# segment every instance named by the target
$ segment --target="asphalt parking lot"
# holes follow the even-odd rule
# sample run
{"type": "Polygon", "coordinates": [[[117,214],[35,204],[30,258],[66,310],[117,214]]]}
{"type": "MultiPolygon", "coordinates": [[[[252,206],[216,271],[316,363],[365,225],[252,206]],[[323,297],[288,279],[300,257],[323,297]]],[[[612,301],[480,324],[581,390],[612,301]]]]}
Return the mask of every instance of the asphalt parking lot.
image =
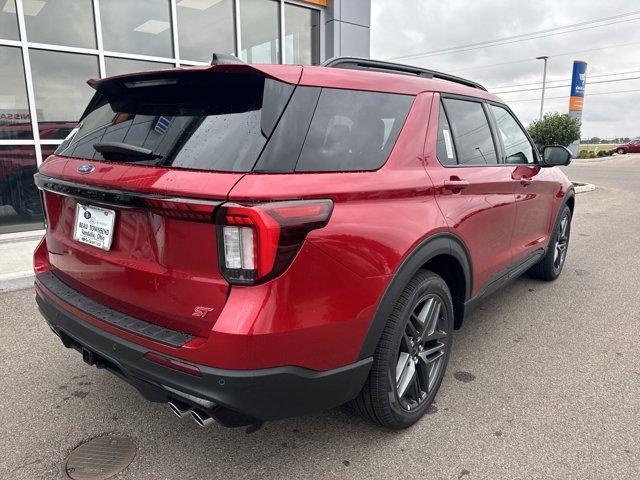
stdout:
{"type": "Polygon", "coordinates": [[[575,162],[565,170],[573,180],[596,183],[598,190],[578,195],[567,262],[561,278],[552,285],[522,277],[484,303],[455,336],[452,358],[434,408],[417,426],[399,433],[373,427],[339,409],[269,424],[254,432],[216,426],[201,430],[189,418],[177,419],[166,406],[146,403],[133,389],[110,374],[85,365],[77,352],[64,349],[37,312],[32,289],[0,295],[2,330],[0,341],[0,478],[13,479],[66,478],[63,469],[65,456],[85,439],[111,432],[132,436],[139,450],[132,464],[116,478],[129,479],[359,478],[433,478],[470,479],[559,478],[628,479],[640,477],[640,216],[640,155],[628,155],[607,160],[575,162]]]}

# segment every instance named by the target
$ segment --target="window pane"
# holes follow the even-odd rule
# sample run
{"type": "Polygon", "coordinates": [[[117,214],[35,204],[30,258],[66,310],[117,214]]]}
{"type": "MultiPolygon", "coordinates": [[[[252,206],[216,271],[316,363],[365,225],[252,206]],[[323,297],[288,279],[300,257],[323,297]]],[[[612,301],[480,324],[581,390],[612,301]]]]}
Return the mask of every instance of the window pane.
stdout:
{"type": "Polygon", "coordinates": [[[17,139],[29,139],[33,138],[27,99],[21,48],[12,47],[0,47],[0,67],[0,140],[17,139]]]}
{"type": "Polygon", "coordinates": [[[477,102],[453,99],[445,99],[444,104],[451,127],[458,157],[458,164],[475,165],[498,164],[495,148],[488,123],[482,104],[477,102]]]}
{"type": "Polygon", "coordinates": [[[0,146],[0,234],[37,229],[43,228],[42,219],[42,208],[40,196],[33,180],[33,176],[37,169],[35,151],[33,146],[0,146]]]}
{"type": "Polygon", "coordinates": [[[287,4],[285,6],[285,45],[286,53],[285,57],[286,63],[293,64],[319,64],[320,55],[319,34],[320,15],[319,11],[298,6],[287,4]]]}
{"type": "Polygon", "coordinates": [[[534,156],[532,146],[524,132],[509,112],[504,108],[493,105],[490,106],[493,114],[504,145],[506,156],[505,162],[509,164],[530,164],[534,163],[534,156]]]}
{"type": "Polygon", "coordinates": [[[104,50],[165,57],[173,57],[171,33],[169,4],[168,0],[107,0],[100,2],[100,11],[103,35],[104,50]]]}
{"type": "Polygon", "coordinates": [[[235,29],[233,0],[177,0],[177,12],[180,52],[180,58],[189,60],[211,62],[212,52],[230,54],[235,54],[235,29]]]}
{"type": "Polygon", "coordinates": [[[324,88],[321,93],[296,169],[298,171],[344,171],[375,170],[385,162],[394,144],[407,115],[413,100],[413,96],[324,88]]]}
{"type": "Polygon", "coordinates": [[[6,0],[5,2],[1,2],[2,8],[0,8],[0,38],[14,40],[19,40],[19,34],[15,4],[15,0],[6,0]]]}
{"type": "Polygon", "coordinates": [[[73,54],[30,49],[30,56],[40,135],[43,139],[64,139],[75,125],[92,95],[94,90],[86,84],[87,79],[98,77],[98,62],[97,57],[89,55],[73,54]]]}
{"type": "Polygon", "coordinates": [[[115,76],[134,72],[165,69],[174,67],[174,65],[167,63],[152,62],[117,58],[106,57],[105,59],[106,73],[107,76],[115,76]]]}
{"type": "Polygon", "coordinates": [[[100,160],[105,158],[119,161],[203,170],[236,171],[250,171],[260,155],[294,89],[292,85],[255,75],[239,74],[212,74],[202,72],[173,78],[179,79],[175,84],[134,89],[123,96],[113,95],[97,104],[95,109],[85,117],[77,133],[61,145],[58,151],[60,155],[100,160]],[[106,142],[117,142],[149,150],[148,154],[141,154],[96,150],[94,145],[106,142]]]}
{"type": "Polygon", "coordinates": [[[272,64],[280,62],[279,45],[279,2],[268,0],[240,0],[241,42],[241,59],[249,63],[263,63],[272,64]]]}
{"type": "Polygon", "coordinates": [[[60,0],[44,2],[32,0],[33,1],[23,1],[25,12],[25,20],[27,32],[27,37],[30,42],[44,43],[89,48],[96,48],[95,31],[92,6],[91,0],[60,0]]]}
{"type": "Polygon", "coordinates": [[[446,165],[453,165],[457,164],[456,156],[451,135],[451,130],[442,104],[440,102],[439,125],[438,129],[437,152],[437,157],[441,164],[446,165]]]}

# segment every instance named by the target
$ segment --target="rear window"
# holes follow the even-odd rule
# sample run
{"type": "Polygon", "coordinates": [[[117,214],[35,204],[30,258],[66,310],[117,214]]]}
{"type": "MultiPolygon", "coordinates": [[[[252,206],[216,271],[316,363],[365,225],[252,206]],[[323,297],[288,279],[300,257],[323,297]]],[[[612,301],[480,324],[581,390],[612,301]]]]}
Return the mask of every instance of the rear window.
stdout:
{"type": "Polygon", "coordinates": [[[258,158],[294,90],[294,86],[257,75],[237,74],[219,74],[191,78],[164,85],[130,86],[128,91],[107,97],[98,95],[91,104],[93,108],[80,123],[77,132],[60,146],[56,153],[60,155],[99,160],[122,161],[192,169],[240,172],[250,171],[258,158]],[[151,151],[152,155],[133,155],[129,152],[98,151],[104,143],[138,147],[151,151]]]}
{"type": "Polygon", "coordinates": [[[365,171],[378,169],[386,160],[405,121],[414,96],[338,89],[295,86],[257,75],[232,73],[222,74],[207,74],[175,78],[164,85],[162,78],[158,82],[111,89],[108,93],[96,95],[76,132],[59,147],[56,154],[65,156],[202,170],[240,172],[258,171],[285,172],[365,171]]]}

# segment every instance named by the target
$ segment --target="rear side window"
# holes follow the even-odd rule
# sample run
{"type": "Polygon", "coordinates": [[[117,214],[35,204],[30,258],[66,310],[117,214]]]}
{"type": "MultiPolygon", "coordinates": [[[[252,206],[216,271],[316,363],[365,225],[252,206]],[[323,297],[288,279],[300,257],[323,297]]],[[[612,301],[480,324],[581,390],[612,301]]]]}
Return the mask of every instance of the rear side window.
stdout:
{"type": "Polygon", "coordinates": [[[57,154],[99,160],[122,161],[190,169],[245,172],[252,169],[277,123],[293,91],[294,86],[256,75],[244,74],[187,75],[175,79],[159,80],[160,84],[138,82],[140,87],[132,81],[127,89],[123,89],[111,96],[97,97],[92,103],[93,109],[80,123],[77,132],[57,149],[57,154]],[[104,143],[125,145],[125,151],[104,151],[104,143]],[[138,147],[152,152],[147,155],[131,153],[130,147],[138,147]]]}
{"type": "Polygon", "coordinates": [[[450,124],[456,149],[458,164],[463,165],[489,165],[499,163],[489,124],[482,103],[473,101],[445,98],[443,101],[448,120],[450,124]]]}
{"type": "Polygon", "coordinates": [[[295,171],[358,171],[375,170],[384,164],[397,138],[413,100],[413,96],[383,93],[324,88],[321,92],[295,171]]]}

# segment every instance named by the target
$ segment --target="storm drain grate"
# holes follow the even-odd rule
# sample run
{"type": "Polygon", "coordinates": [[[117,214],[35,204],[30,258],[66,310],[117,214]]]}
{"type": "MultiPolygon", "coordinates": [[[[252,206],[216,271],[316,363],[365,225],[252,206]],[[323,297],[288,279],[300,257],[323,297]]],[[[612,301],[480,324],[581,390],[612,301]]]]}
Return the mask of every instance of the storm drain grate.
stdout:
{"type": "Polygon", "coordinates": [[[67,458],[65,468],[67,475],[73,480],[105,480],[117,474],[126,468],[133,460],[136,454],[136,447],[131,438],[119,435],[105,435],[90,440],[74,449],[67,458]]]}

